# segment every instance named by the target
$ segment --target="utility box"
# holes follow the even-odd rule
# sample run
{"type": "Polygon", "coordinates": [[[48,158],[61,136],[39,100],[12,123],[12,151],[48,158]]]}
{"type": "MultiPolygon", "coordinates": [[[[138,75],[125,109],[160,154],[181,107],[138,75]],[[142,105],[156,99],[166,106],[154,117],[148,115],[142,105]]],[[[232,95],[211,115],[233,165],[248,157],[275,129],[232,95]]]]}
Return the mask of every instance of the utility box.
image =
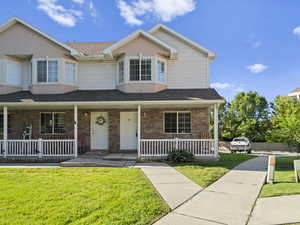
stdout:
{"type": "Polygon", "coordinates": [[[267,181],[268,184],[273,184],[274,182],[274,177],[276,162],[276,157],[274,156],[269,156],[268,161],[268,166],[267,181]]]}
{"type": "Polygon", "coordinates": [[[300,160],[294,160],[294,165],[295,175],[295,179],[297,183],[300,182],[300,160]]]}

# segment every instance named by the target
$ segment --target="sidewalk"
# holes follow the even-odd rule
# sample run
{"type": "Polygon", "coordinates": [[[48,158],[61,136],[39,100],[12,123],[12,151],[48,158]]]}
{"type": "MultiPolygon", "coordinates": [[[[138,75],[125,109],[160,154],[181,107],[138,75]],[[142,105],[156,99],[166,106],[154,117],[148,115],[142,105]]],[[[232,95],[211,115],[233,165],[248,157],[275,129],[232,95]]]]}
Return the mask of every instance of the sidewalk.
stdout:
{"type": "Polygon", "coordinates": [[[140,168],[148,178],[156,189],[172,210],[174,209],[203,189],[200,186],[189,179],[170,166],[164,163],[139,163],[141,164],[136,164],[135,168],[140,168]]]}
{"type": "Polygon", "coordinates": [[[300,222],[300,195],[291,195],[289,196],[283,196],[263,198],[259,198],[256,203],[256,205],[250,218],[249,225],[261,225],[287,224],[293,223],[300,222]]]}
{"type": "MultiPolygon", "coordinates": [[[[204,190],[157,222],[154,225],[202,225],[223,224],[242,225],[246,224],[256,199],[265,180],[267,163],[267,157],[259,157],[243,163],[229,172],[220,179],[204,190]]],[[[178,187],[178,194],[183,191],[178,187]]]]}

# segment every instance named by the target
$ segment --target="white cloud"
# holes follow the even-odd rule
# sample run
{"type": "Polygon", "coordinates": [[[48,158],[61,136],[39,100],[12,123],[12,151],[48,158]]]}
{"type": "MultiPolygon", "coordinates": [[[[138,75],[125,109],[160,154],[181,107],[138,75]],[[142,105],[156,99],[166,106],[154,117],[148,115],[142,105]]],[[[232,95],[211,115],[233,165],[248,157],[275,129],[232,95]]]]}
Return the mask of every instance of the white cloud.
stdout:
{"type": "Polygon", "coordinates": [[[81,5],[83,4],[85,0],[72,0],[73,2],[81,5]]]}
{"type": "Polygon", "coordinates": [[[211,86],[213,88],[221,89],[225,89],[232,88],[234,85],[228,83],[214,82],[216,83],[212,83],[211,86]]]}
{"type": "Polygon", "coordinates": [[[97,12],[94,6],[93,1],[90,1],[89,5],[90,15],[95,18],[97,16],[97,12]]]}
{"type": "Polygon", "coordinates": [[[130,2],[123,0],[118,0],[118,7],[120,11],[121,16],[125,19],[128,24],[133,25],[140,25],[144,23],[143,18],[139,18],[141,17],[149,15],[159,20],[166,22],[172,21],[175,17],[184,15],[194,10],[196,6],[196,0],[130,0],[130,2]]]}
{"type": "Polygon", "coordinates": [[[137,18],[137,13],[133,6],[128,5],[125,1],[121,0],[119,0],[118,5],[119,10],[120,8],[120,14],[124,19],[125,17],[126,22],[131,25],[140,25],[144,22],[138,19],[137,18]]]}
{"type": "Polygon", "coordinates": [[[293,31],[293,33],[299,37],[300,39],[300,26],[296,27],[293,31]]]}
{"type": "Polygon", "coordinates": [[[268,66],[261,64],[255,64],[247,66],[246,65],[246,69],[250,70],[251,72],[257,74],[262,72],[266,70],[267,68],[268,70],[268,66]]]}
{"type": "Polygon", "coordinates": [[[78,20],[82,18],[82,11],[79,10],[67,9],[62,5],[57,4],[58,0],[37,0],[38,2],[38,9],[42,10],[43,11],[52,19],[58,23],[64,26],[71,27],[75,26],[78,20]]]}

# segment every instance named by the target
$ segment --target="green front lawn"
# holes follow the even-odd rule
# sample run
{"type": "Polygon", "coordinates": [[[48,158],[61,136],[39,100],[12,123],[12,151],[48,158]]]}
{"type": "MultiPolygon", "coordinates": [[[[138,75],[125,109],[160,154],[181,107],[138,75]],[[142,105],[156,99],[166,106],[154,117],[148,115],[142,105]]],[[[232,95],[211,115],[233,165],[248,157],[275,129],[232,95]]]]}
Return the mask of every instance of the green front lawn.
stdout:
{"type": "Polygon", "coordinates": [[[245,161],[256,157],[257,156],[242,154],[234,154],[220,153],[220,160],[218,161],[189,163],[177,164],[172,165],[180,172],[198,184],[202,187],[206,187],[217,180],[230,170],[232,169],[241,163],[245,161]]]}
{"type": "Polygon", "coordinates": [[[276,158],[276,168],[274,178],[274,184],[267,184],[263,186],[260,197],[269,197],[287,195],[300,194],[300,183],[295,183],[295,177],[293,165],[293,161],[297,159],[298,159],[299,161],[300,157],[285,157],[281,158],[276,158]]]}
{"type": "Polygon", "coordinates": [[[140,170],[136,169],[84,168],[60,168],[56,169],[0,169],[0,224],[7,225],[50,225],[58,225],[62,224],[83,225],[99,224],[104,225],[116,225],[149,224],[169,211],[169,208],[159,196],[140,170]]]}

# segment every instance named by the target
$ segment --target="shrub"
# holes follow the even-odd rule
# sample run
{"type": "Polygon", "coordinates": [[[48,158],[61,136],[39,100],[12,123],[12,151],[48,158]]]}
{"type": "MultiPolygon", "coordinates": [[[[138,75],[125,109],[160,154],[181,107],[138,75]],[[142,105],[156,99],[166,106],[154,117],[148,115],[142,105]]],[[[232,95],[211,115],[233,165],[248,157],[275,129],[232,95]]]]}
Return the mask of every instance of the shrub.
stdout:
{"type": "Polygon", "coordinates": [[[194,160],[194,155],[190,152],[183,150],[177,150],[170,152],[167,157],[167,161],[169,161],[177,163],[181,163],[190,162],[194,160]]]}

